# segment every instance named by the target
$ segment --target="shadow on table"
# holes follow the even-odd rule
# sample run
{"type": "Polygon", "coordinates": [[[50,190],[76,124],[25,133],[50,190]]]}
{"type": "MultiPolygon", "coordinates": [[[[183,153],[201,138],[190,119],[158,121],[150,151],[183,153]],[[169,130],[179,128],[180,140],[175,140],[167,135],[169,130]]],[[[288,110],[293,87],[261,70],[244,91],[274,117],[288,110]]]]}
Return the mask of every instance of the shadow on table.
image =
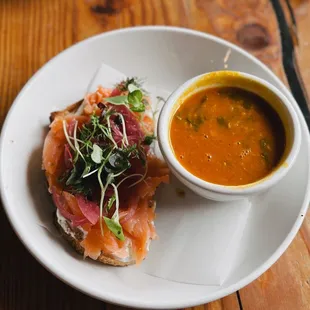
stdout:
{"type": "Polygon", "coordinates": [[[0,210],[0,224],[1,230],[0,239],[1,249],[0,262],[0,309],[11,310],[22,310],[26,309],[39,310],[43,309],[48,310],[60,310],[65,309],[84,310],[88,308],[95,310],[122,310],[129,309],[122,307],[106,304],[98,300],[91,298],[63,283],[47,271],[30,255],[22,244],[18,239],[10,225],[2,207],[0,210]]]}

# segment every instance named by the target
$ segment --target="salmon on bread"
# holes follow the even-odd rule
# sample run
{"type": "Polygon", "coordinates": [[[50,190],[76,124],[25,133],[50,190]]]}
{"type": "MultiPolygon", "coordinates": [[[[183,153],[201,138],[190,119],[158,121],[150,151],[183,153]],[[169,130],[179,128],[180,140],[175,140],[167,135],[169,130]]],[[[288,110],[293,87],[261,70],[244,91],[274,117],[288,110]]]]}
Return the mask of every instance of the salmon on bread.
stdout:
{"type": "Polygon", "coordinates": [[[149,99],[135,78],[120,82],[114,89],[100,87],[93,93],[89,94],[82,100],[61,111],[53,112],[50,117],[50,128],[44,143],[42,164],[48,183],[48,188],[56,208],[54,222],[62,235],[79,254],[109,265],[124,266],[141,262],[148,253],[150,241],[156,238],[155,221],[155,202],[154,197],[156,189],[160,184],[169,182],[169,171],[166,165],[153,154],[151,146],[154,139],[154,119],[149,99]]]}

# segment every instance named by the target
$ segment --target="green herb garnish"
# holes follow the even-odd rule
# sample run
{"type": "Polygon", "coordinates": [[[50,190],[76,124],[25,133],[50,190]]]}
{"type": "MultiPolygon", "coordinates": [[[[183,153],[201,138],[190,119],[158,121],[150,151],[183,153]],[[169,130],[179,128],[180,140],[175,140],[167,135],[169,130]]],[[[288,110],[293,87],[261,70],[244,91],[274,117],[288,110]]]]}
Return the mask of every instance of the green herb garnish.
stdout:
{"type": "Polygon", "coordinates": [[[224,117],[217,117],[217,123],[221,126],[227,128],[228,128],[228,124],[224,117]]]}
{"type": "Polygon", "coordinates": [[[122,105],[129,106],[130,109],[135,112],[144,112],[145,110],[145,102],[143,99],[143,95],[142,91],[133,84],[129,84],[128,88],[129,92],[127,96],[123,95],[121,96],[109,97],[104,99],[105,102],[110,103],[116,105],[122,105]]]}
{"type": "Polygon", "coordinates": [[[156,140],[156,137],[153,135],[148,135],[150,136],[146,136],[143,142],[144,145],[151,145],[154,140],[156,140]]]}
{"type": "Polygon", "coordinates": [[[203,124],[205,119],[201,116],[199,115],[195,117],[189,117],[191,116],[186,117],[185,121],[192,127],[193,127],[195,131],[198,131],[200,126],[201,125],[203,124]]]}
{"type": "Polygon", "coordinates": [[[125,239],[123,232],[122,227],[119,222],[116,222],[115,220],[105,217],[104,216],[104,220],[106,224],[109,229],[119,240],[124,241],[125,239]]]}
{"type": "Polygon", "coordinates": [[[116,199],[115,195],[113,195],[108,201],[107,206],[106,207],[108,211],[110,210],[114,203],[116,199]]]}
{"type": "Polygon", "coordinates": [[[115,202],[115,211],[111,219],[104,217],[104,220],[107,226],[114,235],[119,239],[123,241],[124,241],[125,238],[123,232],[122,227],[119,222],[119,201],[117,185],[116,187],[112,182],[111,184],[114,190],[115,202]]]}
{"type": "Polygon", "coordinates": [[[124,105],[128,102],[127,97],[129,96],[113,96],[115,97],[110,97],[103,99],[106,101],[104,102],[110,103],[116,105],[124,105]]]}

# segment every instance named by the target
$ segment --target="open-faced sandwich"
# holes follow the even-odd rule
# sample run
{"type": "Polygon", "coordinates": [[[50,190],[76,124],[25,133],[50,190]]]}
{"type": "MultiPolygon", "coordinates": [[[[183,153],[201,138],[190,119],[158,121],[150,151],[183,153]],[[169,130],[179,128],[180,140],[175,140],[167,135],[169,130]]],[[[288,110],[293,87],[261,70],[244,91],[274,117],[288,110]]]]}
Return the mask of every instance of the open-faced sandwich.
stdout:
{"type": "Polygon", "coordinates": [[[155,157],[150,147],[154,139],[154,121],[149,99],[135,78],[125,80],[112,89],[99,87],[95,93],[88,94],[85,99],[68,107],[64,110],[52,113],[50,129],[44,143],[43,156],[43,165],[48,183],[48,187],[56,206],[55,223],[63,235],[79,253],[103,263],[118,266],[124,266],[143,261],[148,251],[150,241],[156,237],[154,222],[156,205],[154,198],[155,191],[160,183],[169,181],[168,169],[164,163],[155,157]]]}

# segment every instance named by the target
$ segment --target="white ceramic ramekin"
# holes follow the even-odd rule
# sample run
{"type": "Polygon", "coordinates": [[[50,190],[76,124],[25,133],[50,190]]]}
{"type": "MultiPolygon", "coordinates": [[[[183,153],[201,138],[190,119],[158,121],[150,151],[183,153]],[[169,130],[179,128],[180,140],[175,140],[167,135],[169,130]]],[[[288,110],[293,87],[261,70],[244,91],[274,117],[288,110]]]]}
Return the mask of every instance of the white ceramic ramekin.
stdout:
{"type": "MultiPolygon", "coordinates": [[[[279,182],[287,173],[293,164],[299,151],[301,140],[301,132],[298,119],[290,101],[276,88],[269,83],[252,75],[240,72],[224,71],[218,71],[197,76],[189,80],[175,90],[168,99],[161,112],[159,117],[158,128],[158,137],[160,149],[172,172],[179,180],[196,193],[206,198],[219,201],[226,201],[239,199],[251,196],[267,190],[279,182]],[[240,186],[230,186],[220,185],[208,182],[197,177],[184,168],[176,158],[170,140],[170,126],[172,117],[179,106],[187,97],[198,91],[208,88],[222,86],[238,87],[254,93],[265,99],[279,115],[284,125],[286,137],[286,147],[281,160],[277,167],[269,174],[265,177],[253,183],[240,186]]],[[[186,143],[186,137],[184,137],[184,143],[186,143]]]]}

